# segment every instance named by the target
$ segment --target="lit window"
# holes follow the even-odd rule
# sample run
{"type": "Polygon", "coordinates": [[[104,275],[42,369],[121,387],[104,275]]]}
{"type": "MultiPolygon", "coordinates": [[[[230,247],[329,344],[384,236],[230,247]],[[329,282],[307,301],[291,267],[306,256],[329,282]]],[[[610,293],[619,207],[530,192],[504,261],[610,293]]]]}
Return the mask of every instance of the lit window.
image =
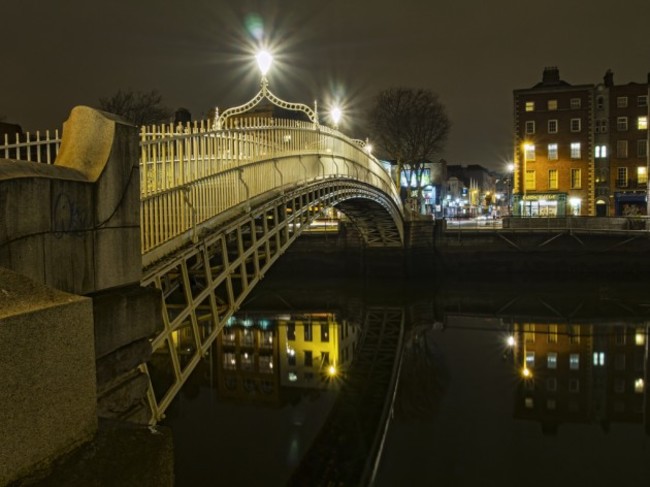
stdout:
{"type": "Polygon", "coordinates": [[[528,409],[532,409],[534,406],[533,398],[531,397],[526,397],[525,400],[525,407],[528,409]]]}
{"type": "Polygon", "coordinates": [[[524,324],[524,339],[526,343],[534,343],[535,341],[535,324],[524,324]]]}
{"type": "Polygon", "coordinates": [[[605,362],[605,357],[604,352],[594,352],[593,355],[593,365],[596,366],[604,366],[605,362]]]}
{"type": "Polygon", "coordinates": [[[535,170],[527,170],[525,176],[525,189],[530,190],[535,190],[536,188],[536,175],[535,170]]]}
{"type": "Polygon", "coordinates": [[[595,157],[598,158],[606,158],[607,156],[607,146],[605,145],[597,145],[595,148],[595,157]]]}
{"type": "Polygon", "coordinates": [[[558,105],[556,99],[552,99],[554,100],[548,100],[547,105],[547,107],[549,111],[553,111],[557,110],[558,105]]]}
{"type": "Polygon", "coordinates": [[[640,107],[644,107],[648,106],[648,96],[646,95],[642,95],[637,97],[637,106],[640,107]]]}
{"type": "Polygon", "coordinates": [[[548,327],[548,331],[547,342],[550,343],[557,343],[558,325],[556,324],[549,324],[548,327]]]}
{"type": "Polygon", "coordinates": [[[626,140],[618,140],[617,143],[617,157],[622,158],[627,158],[628,156],[628,141],[626,140]]]}
{"type": "Polygon", "coordinates": [[[525,110],[526,112],[530,112],[534,111],[535,107],[535,103],[532,101],[527,101],[525,104],[525,110]]]}
{"type": "MultiPolygon", "coordinates": [[[[550,170],[549,171],[549,179],[548,183],[549,189],[553,190],[558,189],[558,173],[557,169],[552,169],[550,170]]],[[[550,339],[550,334],[549,337],[550,339]]]]}
{"type": "Polygon", "coordinates": [[[581,157],[581,144],[578,142],[574,142],[570,144],[571,152],[571,158],[574,159],[580,159],[581,157]]]}
{"type": "Polygon", "coordinates": [[[579,118],[572,118],[570,122],[570,128],[571,132],[580,132],[581,130],[581,119],[579,118]]]}
{"type": "Polygon", "coordinates": [[[637,128],[640,130],[647,130],[648,126],[648,117],[646,116],[639,116],[637,120],[637,128]]]}
{"type": "Polygon", "coordinates": [[[646,157],[647,153],[647,140],[643,139],[641,139],[637,141],[637,156],[640,157],[646,157]]]}
{"type": "Polygon", "coordinates": [[[580,361],[580,357],[579,354],[570,354],[569,361],[571,371],[572,370],[579,370],[580,361]]]}
{"type": "Polygon", "coordinates": [[[525,124],[525,133],[528,134],[534,134],[535,132],[535,121],[526,121],[525,124]]]}
{"type": "Polygon", "coordinates": [[[548,120],[548,126],[547,124],[548,129],[548,133],[557,133],[558,131],[558,120],[554,119],[552,120],[548,120]]]}
{"type": "Polygon", "coordinates": [[[321,342],[329,342],[329,325],[326,323],[321,323],[320,327],[321,333],[321,342]]]}
{"type": "Polygon", "coordinates": [[[547,367],[550,369],[556,369],[557,367],[557,353],[553,352],[549,352],[547,356],[547,367]]]}
{"type": "Polygon", "coordinates": [[[525,144],[524,147],[524,157],[526,161],[535,161],[535,145],[533,144],[525,144]]]}
{"type": "Polygon", "coordinates": [[[637,180],[639,184],[646,184],[647,182],[647,171],[646,167],[638,167],[637,170],[637,180]]]}
{"type": "Polygon", "coordinates": [[[535,359],[535,352],[533,351],[528,351],[527,350],[525,359],[526,361],[526,365],[529,369],[534,367],[535,359]]]}
{"type": "Polygon", "coordinates": [[[635,334],[635,343],[638,347],[639,346],[645,345],[646,338],[646,334],[645,329],[641,328],[637,328],[635,334]]]}
{"type": "Polygon", "coordinates": [[[570,108],[573,109],[580,109],[581,107],[581,99],[579,98],[572,98],[570,101],[570,108]]]}
{"type": "Polygon", "coordinates": [[[551,143],[553,144],[548,144],[548,160],[558,160],[558,144],[556,143],[551,143]]]}
{"type": "Polygon", "coordinates": [[[626,108],[628,105],[628,97],[626,96],[621,96],[617,97],[617,107],[620,108],[626,108]]]}
{"type": "Polygon", "coordinates": [[[570,173],[571,179],[570,181],[571,189],[581,189],[581,169],[577,168],[572,168],[570,173]]]}
{"type": "Polygon", "coordinates": [[[623,116],[621,117],[617,117],[617,130],[620,131],[627,131],[628,129],[628,117],[623,116]]]}
{"type": "Polygon", "coordinates": [[[644,379],[642,378],[637,378],[635,381],[635,393],[643,393],[644,391],[644,379]]]}
{"type": "Polygon", "coordinates": [[[298,378],[296,373],[294,372],[289,372],[288,375],[288,380],[291,382],[296,382],[298,378]]]}

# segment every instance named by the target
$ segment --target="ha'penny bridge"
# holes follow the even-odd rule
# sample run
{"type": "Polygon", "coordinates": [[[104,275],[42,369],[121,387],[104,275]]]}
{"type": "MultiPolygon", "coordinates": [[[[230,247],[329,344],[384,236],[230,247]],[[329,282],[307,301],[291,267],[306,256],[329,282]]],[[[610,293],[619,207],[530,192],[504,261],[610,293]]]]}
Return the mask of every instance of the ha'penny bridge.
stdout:
{"type": "MultiPolygon", "coordinates": [[[[17,412],[8,428],[17,434],[39,414],[43,424],[42,439],[33,441],[7,461],[5,482],[29,474],[32,468],[91,438],[100,416],[156,425],[227,322],[258,282],[309,225],[334,207],[355,226],[366,248],[403,248],[408,225],[396,186],[384,166],[373,156],[367,144],[319,123],[316,107],[284,102],[271,93],[263,76],[261,90],[249,103],[225,111],[215,119],[181,126],[144,127],[140,131],[115,116],[86,107],[76,107],[65,124],[63,134],[4,142],[0,149],[0,199],[5,217],[0,232],[2,294],[16,298],[2,303],[0,319],[39,323],[34,332],[47,339],[47,345],[25,346],[17,329],[4,340],[18,343],[6,359],[18,374],[30,374],[37,354],[59,360],[56,367],[43,367],[29,387],[13,396],[10,409],[17,412]],[[303,113],[302,120],[255,116],[248,113],[264,99],[285,110],[303,113]],[[50,410],[34,412],[27,403],[47,403],[50,410]],[[68,424],[65,434],[55,424],[68,424]],[[161,375],[159,364],[167,366],[161,375]]],[[[371,325],[359,351],[358,369],[366,385],[373,372],[386,388],[394,379],[404,320],[381,320],[379,330],[371,325]]],[[[386,417],[384,402],[378,410],[386,417]]]]}

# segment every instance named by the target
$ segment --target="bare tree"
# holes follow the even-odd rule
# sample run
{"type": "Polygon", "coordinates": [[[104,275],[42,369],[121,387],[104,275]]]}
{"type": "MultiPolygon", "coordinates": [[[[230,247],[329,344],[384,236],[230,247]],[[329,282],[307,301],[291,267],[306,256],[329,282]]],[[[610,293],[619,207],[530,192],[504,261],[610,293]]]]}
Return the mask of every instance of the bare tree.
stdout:
{"type": "Polygon", "coordinates": [[[420,209],[422,205],[422,176],[425,168],[424,164],[432,161],[444,148],[451,126],[445,107],[439,100],[438,95],[429,90],[397,87],[381,91],[376,97],[369,113],[369,121],[373,137],[387,158],[391,159],[397,166],[397,183],[399,187],[402,170],[406,167],[415,175],[417,187],[417,196],[420,209]]]}
{"type": "Polygon", "coordinates": [[[155,90],[148,92],[143,92],[119,89],[113,96],[99,99],[100,108],[105,111],[119,115],[137,126],[147,125],[168,122],[171,117],[171,110],[162,105],[162,96],[155,90]]]}

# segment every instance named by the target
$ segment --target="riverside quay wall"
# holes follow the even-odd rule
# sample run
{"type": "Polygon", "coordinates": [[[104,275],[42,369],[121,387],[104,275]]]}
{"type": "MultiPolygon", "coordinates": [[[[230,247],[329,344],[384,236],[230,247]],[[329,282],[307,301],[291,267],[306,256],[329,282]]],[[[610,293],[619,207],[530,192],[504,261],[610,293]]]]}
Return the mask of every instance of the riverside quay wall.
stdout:
{"type": "Polygon", "coordinates": [[[520,219],[504,220],[501,229],[485,224],[472,227],[448,226],[444,220],[425,220],[407,223],[404,249],[365,249],[354,227],[342,221],[337,232],[306,232],[292,246],[281,260],[276,271],[293,273],[302,268],[325,275],[361,274],[383,276],[418,276],[435,275],[449,277],[490,277],[533,274],[538,275],[624,275],[628,277],[644,277],[650,273],[650,231],[646,229],[647,221],[642,219],[584,217],[557,219],[520,219]]]}

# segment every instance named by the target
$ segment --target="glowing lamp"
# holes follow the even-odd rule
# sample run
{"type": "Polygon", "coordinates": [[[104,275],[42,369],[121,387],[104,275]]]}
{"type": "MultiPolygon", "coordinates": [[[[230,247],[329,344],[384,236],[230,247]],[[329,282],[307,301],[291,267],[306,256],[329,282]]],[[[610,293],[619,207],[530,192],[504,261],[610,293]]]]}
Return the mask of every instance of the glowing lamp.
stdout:
{"type": "Polygon", "coordinates": [[[256,55],[256,59],[262,76],[266,76],[271,66],[273,59],[272,55],[266,50],[262,50],[256,55]]]}

